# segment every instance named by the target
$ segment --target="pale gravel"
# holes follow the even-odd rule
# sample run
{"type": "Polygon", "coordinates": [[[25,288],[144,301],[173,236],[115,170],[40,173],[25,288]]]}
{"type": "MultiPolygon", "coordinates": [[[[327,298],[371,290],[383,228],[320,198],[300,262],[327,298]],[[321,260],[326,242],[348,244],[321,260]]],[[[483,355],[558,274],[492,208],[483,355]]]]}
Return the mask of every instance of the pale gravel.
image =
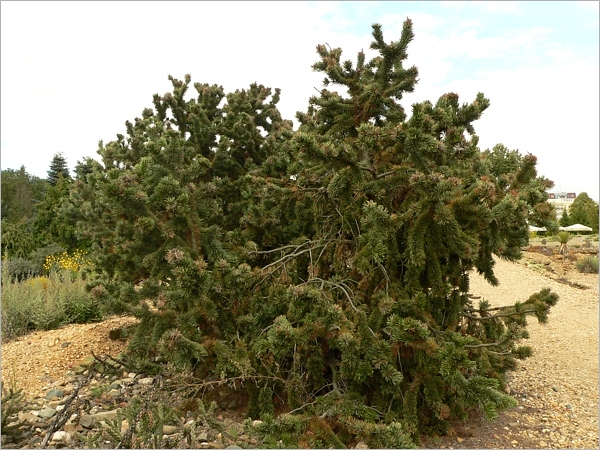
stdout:
{"type": "MultiPolygon", "coordinates": [[[[494,306],[510,305],[519,300],[524,301],[532,294],[547,287],[559,295],[558,303],[552,308],[547,324],[539,324],[535,318],[528,320],[530,336],[523,344],[530,345],[534,352],[533,356],[519,363],[518,369],[509,375],[508,392],[519,400],[519,407],[504,413],[514,421],[500,431],[512,436],[511,445],[517,448],[527,448],[534,445],[538,448],[598,448],[598,411],[599,403],[598,360],[599,353],[598,340],[598,274],[569,273],[569,279],[590,288],[578,289],[552,279],[549,272],[526,267],[526,261],[515,263],[498,260],[494,270],[501,284],[494,288],[480,276],[472,275],[471,292],[487,300],[494,306]]],[[[506,441],[506,436],[498,436],[502,441],[506,441]]]]}

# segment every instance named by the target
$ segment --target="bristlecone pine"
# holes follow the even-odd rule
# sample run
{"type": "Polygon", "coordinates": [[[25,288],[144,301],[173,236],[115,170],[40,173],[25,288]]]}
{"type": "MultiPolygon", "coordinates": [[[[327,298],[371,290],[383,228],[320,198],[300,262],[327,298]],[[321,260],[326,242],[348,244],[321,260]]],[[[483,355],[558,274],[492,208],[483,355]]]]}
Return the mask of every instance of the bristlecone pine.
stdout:
{"type": "Polygon", "coordinates": [[[101,163],[76,184],[70,200],[82,216],[80,237],[93,240],[98,280],[91,293],[133,311],[142,321],[131,339],[130,352],[149,369],[167,361],[190,370],[202,381],[225,379],[250,393],[249,414],[264,421],[257,431],[273,441],[292,436],[305,446],[339,446],[363,441],[370,447],[414,447],[423,432],[443,432],[452,418],[464,417],[469,407],[480,407],[490,419],[516,401],[503,393],[504,375],[531,351],[517,343],[527,337],[526,316],[545,321],[558,296],[545,290],[507,308],[492,308],[484,300],[475,306],[469,298],[469,272],[474,269],[496,284],[493,255],[513,261],[520,257],[520,247],[528,242],[527,221],[547,226],[546,190],[553,183],[535,173],[536,157],[498,146],[481,152],[473,125],[490,104],[481,92],[472,103],[459,104],[458,95],[449,92],[436,101],[413,104],[409,118],[399,101],[417,85],[417,67],[404,68],[413,22],[406,20],[399,41],[386,44],[380,25],[373,25],[372,60],[359,53],[356,63],[341,60],[341,49],[317,46],[320,59],[312,68],[325,74],[324,87],[297,116],[301,125],[296,132],[277,110],[280,93],[258,84],[227,94],[217,85],[194,84],[195,96],[186,96],[191,80],[171,79],[174,92],[154,96],[154,108],[145,109],[116,141],[100,146],[101,163]],[[156,310],[139,301],[153,298],[156,310]]]}

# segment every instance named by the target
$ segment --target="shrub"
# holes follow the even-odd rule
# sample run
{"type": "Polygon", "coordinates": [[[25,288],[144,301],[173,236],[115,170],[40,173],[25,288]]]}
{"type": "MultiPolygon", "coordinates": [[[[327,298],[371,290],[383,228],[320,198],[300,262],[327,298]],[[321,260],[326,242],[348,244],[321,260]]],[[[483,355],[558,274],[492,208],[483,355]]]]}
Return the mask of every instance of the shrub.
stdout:
{"type": "Polygon", "coordinates": [[[14,415],[21,411],[24,405],[24,401],[25,395],[23,394],[21,389],[18,389],[12,386],[5,388],[5,383],[1,382],[1,425],[2,435],[17,435],[21,433],[17,425],[12,424],[11,421],[14,415]]]}
{"type": "Polygon", "coordinates": [[[579,260],[575,263],[577,270],[581,273],[599,273],[599,264],[598,257],[588,256],[579,260]]]}
{"type": "Polygon", "coordinates": [[[51,244],[46,246],[35,250],[30,254],[28,258],[36,268],[39,274],[44,274],[44,264],[49,256],[66,251],[62,246],[56,243],[51,244]]]}
{"type": "Polygon", "coordinates": [[[301,127],[294,133],[275,108],[280,95],[260,86],[226,95],[220,87],[194,83],[198,99],[184,100],[192,79],[172,80],[173,92],[154,96],[154,108],[148,108],[115,140],[98,148],[103,161],[72,194],[75,208],[84,212],[79,227],[92,240],[99,293],[130,303],[140,323],[130,341],[131,358],[151,367],[168,361],[204,380],[241,381],[248,396],[249,415],[266,423],[265,433],[299,433],[299,446],[347,446],[362,438],[369,447],[409,447],[421,432],[445,432],[454,418],[466,418],[471,407],[478,407],[492,420],[498,411],[518,404],[503,392],[506,373],[531,354],[529,347],[516,345],[527,336],[527,315],[544,323],[558,296],[545,289],[516,304],[497,308],[484,301],[474,304],[469,297],[469,274],[474,269],[495,286],[494,255],[515,262],[528,240],[528,212],[545,200],[549,181],[536,175],[536,158],[498,145],[481,153],[472,124],[490,104],[480,92],[472,103],[460,103],[457,94],[447,93],[434,102],[413,103],[410,120],[399,103],[404,93],[411,92],[419,75],[415,67],[401,67],[412,35],[412,21],[406,20],[399,41],[385,44],[380,25],[373,25],[373,48],[381,54],[367,63],[360,52],[355,69],[351,62],[340,63],[341,50],[318,46],[321,59],[312,68],[327,74],[326,82],[347,87],[347,97],[326,89],[310,99],[308,111],[297,115],[301,127]],[[300,414],[267,422],[278,408],[300,414]],[[150,309],[144,300],[156,300],[156,309],[150,309]]]}
{"type": "Polygon", "coordinates": [[[11,279],[15,279],[19,281],[25,280],[27,278],[41,275],[41,272],[37,266],[31,260],[21,257],[17,257],[4,260],[4,264],[3,264],[6,268],[6,272],[7,276],[11,279]]]}
{"type": "Polygon", "coordinates": [[[90,263],[86,257],[86,253],[80,250],[76,250],[71,256],[65,251],[59,253],[55,253],[47,256],[43,266],[46,271],[49,272],[53,270],[67,270],[73,272],[79,272],[90,267],[90,263]]]}
{"type": "Polygon", "coordinates": [[[65,251],[59,244],[54,243],[35,250],[26,257],[15,257],[4,260],[4,263],[8,269],[7,274],[11,279],[15,279],[21,281],[31,277],[36,277],[44,274],[44,264],[48,256],[65,251]]]}
{"type": "Polygon", "coordinates": [[[567,244],[571,237],[571,235],[569,232],[565,231],[561,231],[557,234],[558,240],[561,244],[567,244]]]}
{"type": "Polygon", "coordinates": [[[2,308],[1,312],[2,332],[2,340],[6,341],[28,333],[34,330],[45,330],[54,329],[69,323],[86,323],[101,320],[107,311],[103,303],[99,299],[94,297],[87,292],[85,282],[78,273],[72,273],[68,271],[50,273],[49,276],[35,277],[22,280],[9,276],[5,267],[3,273],[2,308]]]}

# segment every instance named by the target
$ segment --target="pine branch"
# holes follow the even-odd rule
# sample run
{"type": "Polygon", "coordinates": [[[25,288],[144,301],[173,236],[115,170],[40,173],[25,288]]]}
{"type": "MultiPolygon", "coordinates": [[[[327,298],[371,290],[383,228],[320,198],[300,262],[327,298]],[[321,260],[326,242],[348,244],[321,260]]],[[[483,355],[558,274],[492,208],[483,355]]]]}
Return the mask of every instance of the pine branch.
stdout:
{"type": "MultiPolygon", "coordinates": [[[[351,288],[342,282],[335,282],[316,277],[298,285],[299,286],[313,284],[319,281],[321,290],[326,285],[332,286],[333,288],[337,288],[341,290],[345,295],[354,311],[358,311],[353,302],[350,293],[353,292],[351,288]]],[[[353,281],[352,279],[347,281],[353,281]]]]}
{"type": "Polygon", "coordinates": [[[264,272],[265,271],[270,268],[275,266],[285,264],[288,260],[293,259],[303,254],[322,247],[324,245],[329,245],[327,244],[316,245],[312,247],[286,255],[278,260],[263,267],[264,272]]]}
{"type": "Polygon", "coordinates": [[[461,317],[466,317],[475,320],[481,320],[479,321],[495,319],[501,317],[512,317],[518,315],[538,312],[534,309],[529,310],[517,311],[510,313],[503,313],[497,314],[490,316],[485,316],[481,317],[468,314],[464,313],[460,313],[461,317]]]}
{"type": "Polygon", "coordinates": [[[72,393],[66,400],[64,404],[64,408],[58,413],[40,445],[41,448],[45,448],[53,434],[62,427],[70,416],[70,407],[74,399],[77,398],[80,388],[90,382],[96,370],[90,367],[87,377],[81,382],[75,383],[75,387],[72,393]]]}
{"type": "MultiPolygon", "coordinates": [[[[276,249],[265,251],[264,252],[268,253],[272,253],[281,250],[285,248],[295,248],[295,251],[292,252],[285,255],[279,259],[263,267],[263,271],[275,266],[283,265],[290,260],[308,252],[312,252],[314,250],[325,247],[336,241],[330,239],[326,241],[325,240],[315,241],[306,241],[305,243],[297,245],[291,245],[276,249]],[[300,250],[303,247],[308,244],[313,244],[311,247],[300,250]]],[[[354,241],[348,240],[341,240],[340,242],[351,243],[354,241]]],[[[257,251],[254,251],[255,254],[261,254],[257,251]]]]}
{"type": "Polygon", "coordinates": [[[233,377],[224,378],[217,380],[206,381],[198,383],[182,383],[177,386],[172,392],[177,392],[192,388],[196,388],[198,390],[208,387],[215,386],[221,386],[228,383],[239,381],[243,383],[248,380],[256,382],[256,381],[267,380],[284,383],[287,381],[280,377],[275,376],[257,375],[245,375],[233,377]]]}
{"type": "Polygon", "coordinates": [[[308,240],[301,244],[292,244],[276,248],[277,249],[265,250],[262,251],[256,250],[249,252],[249,254],[258,254],[256,255],[269,254],[274,253],[279,251],[283,251],[287,249],[292,248],[296,250],[308,244],[315,243],[319,242],[320,241],[316,241],[308,240]]]}
{"type": "Polygon", "coordinates": [[[394,170],[389,171],[381,174],[377,174],[377,173],[374,169],[362,166],[359,166],[360,169],[369,173],[373,176],[374,180],[378,180],[387,177],[387,176],[395,174],[397,172],[394,170]]]}
{"type": "Polygon", "coordinates": [[[508,341],[508,337],[500,341],[492,343],[481,344],[473,345],[465,345],[462,347],[467,348],[477,348],[492,347],[499,346],[503,344],[508,341]]]}
{"type": "Polygon", "coordinates": [[[464,309],[465,311],[472,312],[479,312],[477,313],[492,311],[502,310],[506,310],[510,308],[512,308],[512,306],[501,306],[499,307],[489,308],[485,309],[465,308],[464,309]]]}
{"type": "MultiPolygon", "coordinates": [[[[305,408],[316,404],[318,400],[319,399],[316,400],[305,404],[288,412],[281,415],[283,417],[284,417],[288,416],[305,408]]],[[[341,395],[341,393],[338,389],[334,389],[320,397],[321,399],[326,397],[334,393],[338,395],[341,395]]]]}
{"type": "Polygon", "coordinates": [[[131,445],[131,441],[133,434],[137,427],[138,422],[144,412],[148,409],[150,402],[153,398],[156,390],[159,384],[154,384],[152,389],[146,397],[144,402],[138,410],[130,426],[123,435],[121,439],[115,447],[115,449],[126,448],[131,445]]]}

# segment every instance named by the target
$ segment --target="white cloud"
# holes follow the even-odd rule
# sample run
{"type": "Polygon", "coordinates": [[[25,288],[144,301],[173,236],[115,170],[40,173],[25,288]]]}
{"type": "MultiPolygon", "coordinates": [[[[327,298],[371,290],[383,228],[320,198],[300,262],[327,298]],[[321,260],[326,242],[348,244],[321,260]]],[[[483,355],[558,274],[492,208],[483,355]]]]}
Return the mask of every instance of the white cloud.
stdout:
{"type": "Polygon", "coordinates": [[[445,8],[446,8],[458,11],[462,10],[471,2],[465,1],[458,1],[450,0],[448,1],[439,1],[438,4],[439,5],[445,8]]]}
{"type": "Polygon", "coordinates": [[[310,66],[317,60],[315,45],[325,42],[346,48],[359,45],[358,38],[349,41],[336,31],[336,25],[321,18],[326,13],[335,13],[337,6],[333,4],[209,3],[187,3],[169,4],[151,1],[142,8],[132,3],[108,4],[40,4],[36,14],[13,8],[12,15],[2,14],[2,91],[3,167],[24,164],[35,173],[44,175],[53,154],[63,150],[71,166],[84,155],[95,156],[98,139],[113,140],[117,132],[124,132],[124,122],[140,115],[143,108],[151,105],[152,94],[169,91],[168,73],[181,79],[185,73],[191,73],[193,82],[221,83],[227,92],[258,82],[274,88],[282,87],[281,108],[286,118],[292,118],[297,109],[305,109],[309,96],[315,93],[313,87],[320,87],[322,76],[311,72],[310,66]],[[36,158],[24,157],[36,153],[36,158]]]}

